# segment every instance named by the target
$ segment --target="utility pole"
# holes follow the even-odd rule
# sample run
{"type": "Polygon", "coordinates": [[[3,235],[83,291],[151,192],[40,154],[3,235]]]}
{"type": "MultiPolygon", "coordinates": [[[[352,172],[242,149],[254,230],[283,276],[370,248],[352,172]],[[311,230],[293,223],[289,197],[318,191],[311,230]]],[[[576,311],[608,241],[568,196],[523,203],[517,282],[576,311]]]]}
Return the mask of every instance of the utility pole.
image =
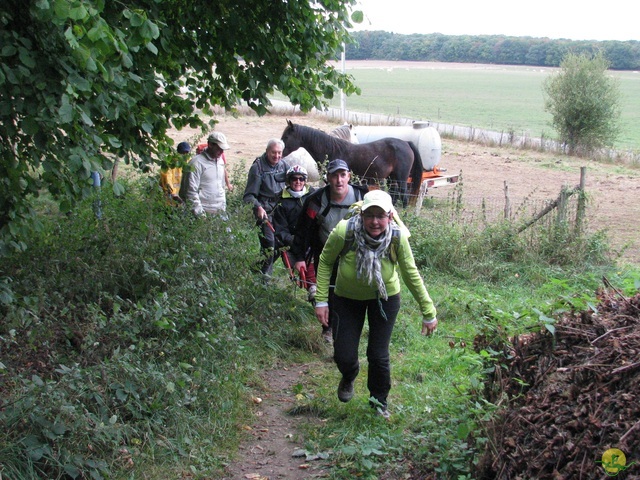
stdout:
{"type": "MultiPolygon", "coordinates": [[[[341,119],[344,124],[346,121],[346,96],[342,88],[340,91],[341,119]]],[[[346,72],[345,44],[343,41],[342,45],[341,60],[341,69],[343,74],[347,73],[346,72]]]]}

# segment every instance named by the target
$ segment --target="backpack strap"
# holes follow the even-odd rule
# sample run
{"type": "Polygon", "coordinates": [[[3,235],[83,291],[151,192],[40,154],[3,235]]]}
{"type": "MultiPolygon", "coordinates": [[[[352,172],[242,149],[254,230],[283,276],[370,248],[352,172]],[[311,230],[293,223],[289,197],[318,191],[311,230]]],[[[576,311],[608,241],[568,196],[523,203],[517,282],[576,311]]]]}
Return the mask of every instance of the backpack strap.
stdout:
{"type": "Polygon", "coordinates": [[[354,222],[353,218],[348,220],[345,235],[345,241],[342,249],[339,255],[340,258],[344,256],[352,247],[354,243],[354,222]]]}
{"type": "Polygon", "coordinates": [[[253,163],[257,165],[257,170],[258,176],[262,177],[264,172],[263,171],[262,166],[260,161],[261,157],[257,157],[254,161],[253,163]]]}
{"type": "Polygon", "coordinates": [[[324,219],[328,213],[332,208],[345,209],[351,208],[351,205],[344,205],[332,203],[329,194],[329,189],[325,190],[324,195],[325,196],[327,200],[327,204],[326,206],[319,215],[320,219],[324,219]]]}

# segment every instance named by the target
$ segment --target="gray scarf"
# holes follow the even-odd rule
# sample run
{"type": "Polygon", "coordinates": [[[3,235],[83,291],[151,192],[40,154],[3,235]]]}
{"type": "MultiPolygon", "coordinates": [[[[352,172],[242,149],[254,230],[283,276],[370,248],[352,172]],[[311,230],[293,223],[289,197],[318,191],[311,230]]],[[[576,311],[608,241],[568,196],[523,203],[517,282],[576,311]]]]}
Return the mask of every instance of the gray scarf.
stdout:
{"type": "Polygon", "coordinates": [[[381,269],[381,259],[388,254],[389,247],[392,239],[391,226],[392,221],[388,223],[386,231],[379,238],[375,239],[368,235],[363,225],[361,215],[357,215],[348,221],[353,221],[354,240],[356,247],[356,274],[358,279],[362,279],[369,285],[377,288],[380,297],[387,301],[388,297],[385,284],[382,278],[381,269]]]}

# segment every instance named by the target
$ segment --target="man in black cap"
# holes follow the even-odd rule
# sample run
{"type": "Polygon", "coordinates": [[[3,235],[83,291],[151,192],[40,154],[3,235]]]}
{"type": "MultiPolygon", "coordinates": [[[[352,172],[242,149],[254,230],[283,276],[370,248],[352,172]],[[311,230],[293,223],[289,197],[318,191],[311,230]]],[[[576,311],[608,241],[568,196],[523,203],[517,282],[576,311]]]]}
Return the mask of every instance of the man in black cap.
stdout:
{"type": "MultiPolygon", "coordinates": [[[[351,176],[349,166],[344,160],[336,159],[327,164],[327,185],[311,194],[305,202],[295,230],[301,234],[294,236],[294,242],[291,248],[291,254],[295,261],[295,267],[297,271],[305,268],[305,258],[311,256],[315,265],[319,265],[319,257],[330,233],[333,229],[346,215],[350,206],[362,199],[369,189],[365,187],[350,184],[351,176]]],[[[323,338],[330,344],[333,340],[331,326],[323,327],[323,338]]],[[[330,293],[329,308],[332,302],[330,293]]]]}

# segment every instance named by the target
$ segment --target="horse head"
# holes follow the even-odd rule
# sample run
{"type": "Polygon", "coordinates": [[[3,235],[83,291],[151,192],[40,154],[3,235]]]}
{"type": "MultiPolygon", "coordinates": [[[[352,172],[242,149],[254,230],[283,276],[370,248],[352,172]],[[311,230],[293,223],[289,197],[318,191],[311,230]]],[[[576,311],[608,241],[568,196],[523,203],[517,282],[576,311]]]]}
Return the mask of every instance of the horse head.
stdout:
{"type": "Polygon", "coordinates": [[[283,157],[288,155],[302,146],[302,141],[299,135],[297,135],[297,125],[293,123],[289,120],[287,120],[287,126],[283,132],[281,138],[285,145],[283,152],[283,157]]]}

